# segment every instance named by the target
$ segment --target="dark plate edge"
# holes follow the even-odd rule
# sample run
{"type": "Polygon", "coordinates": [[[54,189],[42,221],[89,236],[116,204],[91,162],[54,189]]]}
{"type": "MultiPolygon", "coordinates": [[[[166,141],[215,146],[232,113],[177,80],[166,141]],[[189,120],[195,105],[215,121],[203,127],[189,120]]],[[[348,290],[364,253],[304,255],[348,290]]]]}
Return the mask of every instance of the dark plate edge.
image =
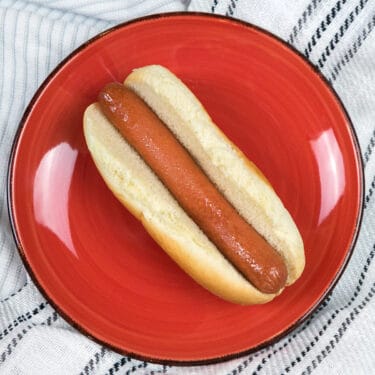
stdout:
{"type": "Polygon", "coordinates": [[[8,212],[12,233],[22,260],[28,273],[40,292],[50,304],[65,320],[82,334],[93,341],[110,349],[122,355],[130,356],[138,360],[165,365],[186,366],[206,365],[219,363],[254,353],[279,341],[290,333],[304,322],[317,310],[324,300],[333,290],[346,268],[353,253],[357,240],[363,217],[364,203],[364,184],[363,161],[356,132],[350,117],[340,98],[331,84],[323,75],[302,53],[279,37],[269,31],[245,21],[225,16],[199,12],[171,12],[145,16],[127,21],[114,26],[96,35],[74,50],[57,65],[38,88],[26,109],[22,117],[14,138],[8,163],[7,180],[7,198],[8,212]],[[301,58],[324,83],[333,95],[347,120],[355,149],[357,155],[360,185],[359,210],[356,224],[350,245],[343,263],[329,286],[312,308],[296,321],[287,329],[277,334],[261,344],[247,350],[213,358],[197,360],[185,360],[163,359],[145,356],[121,349],[93,336],[63,311],[44,290],[40,284],[29,263],[19,240],[13,215],[12,194],[12,187],[13,165],[19,139],[26,121],[40,95],[60,69],[71,59],[97,40],[114,31],[135,23],[146,22],[153,19],[164,18],[184,17],[188,16],[217,19],[225,22],[234,23],[260,32],[276,40],[301,58]]]}

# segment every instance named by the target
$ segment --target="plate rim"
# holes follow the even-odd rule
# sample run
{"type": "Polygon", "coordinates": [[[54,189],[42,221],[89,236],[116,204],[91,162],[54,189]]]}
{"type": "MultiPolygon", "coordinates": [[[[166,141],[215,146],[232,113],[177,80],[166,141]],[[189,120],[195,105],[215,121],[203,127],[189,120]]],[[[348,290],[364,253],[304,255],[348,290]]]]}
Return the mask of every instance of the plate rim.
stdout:
{"type": "Polygon", "coordinates": [[[156,364],[178,366],[197,366],[221,363],[233,359],[238,359],[246,355],[255,353],[281,340],[307,320],[317,311],[334,289],[348,265],[355,248],[363,219],[365,187],[364,164],[358,137],[353,123],[345,106],[330,81],[320,72],[318,68],[293,46],[274,33],[250,22],[218,14],[199,12],[177,11],[178,12],[159,13],[138,17],[115,25],[97,34],[81,44],[60,61],[39,86],[24,111],[12,142],[7,171],[6,184],[7,203],[10,226],[16,246],[24,266],[34,284],[42,295],[60,316],[83,335],[91,340],[112,350],[122,355],[129,356],[135,359],[156,364]],[[350,244],[340,267],[328,286],[313,306],[295,321],[286,329],[274,335],[260,344],[248,349],[208,358],[185,360],[161,358],[153,357],[122,349],[95,336],[66,313],[62,309],[44,289],[38,279],[27,258],[26,253],[22,246],[17,230],[13,208],[12,185],[14,164],[20,138],[28,118],[40,96],[53,78],[70,60],[94,43],[107,35],[131,25],[159,19],[186,18],[206,18],[210,20],[225,22],[256,31],[267,36],[276,41],[299,57],[325,85],[338,105],[347,122],[355,152],[358,169],[359,195],[358,200],[358,213],[350,244]]]}

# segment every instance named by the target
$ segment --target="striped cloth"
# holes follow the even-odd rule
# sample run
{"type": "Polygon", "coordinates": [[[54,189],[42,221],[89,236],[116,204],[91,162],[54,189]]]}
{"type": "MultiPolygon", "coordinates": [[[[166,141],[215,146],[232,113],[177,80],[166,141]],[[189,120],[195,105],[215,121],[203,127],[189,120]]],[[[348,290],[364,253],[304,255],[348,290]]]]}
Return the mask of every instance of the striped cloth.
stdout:
{"type": "Polygon", "coordinates": [[[7,374],[182,374],[326,374],[375,374],[375,261],[375,193],[375,31],[375,0],[198,0],[186,1],[150,0],[146,1],[94,0],[0,0],[0,67],[0,156],[0,374],[7,374]],[[172,367],[148,363],[122,356],[91,341],[66,323],[41,295],[29,278],[21,262],[11,233],[6,204],[6,180],[8,160],[13,138],[23,112],[33,94],[51,70],[74,49],[93,35],[122,21],[148,14],[182,10],[211,12],[249,21],[276,34],[298,49],[315,64],[333,85],[344,103],[355,126],[363,156],[365,172],[365,205],[363,221],[355,251],[345,272],[337,286],[312,317],[285,338],[260,352],[220,364],[197,367],[172,367]]]}

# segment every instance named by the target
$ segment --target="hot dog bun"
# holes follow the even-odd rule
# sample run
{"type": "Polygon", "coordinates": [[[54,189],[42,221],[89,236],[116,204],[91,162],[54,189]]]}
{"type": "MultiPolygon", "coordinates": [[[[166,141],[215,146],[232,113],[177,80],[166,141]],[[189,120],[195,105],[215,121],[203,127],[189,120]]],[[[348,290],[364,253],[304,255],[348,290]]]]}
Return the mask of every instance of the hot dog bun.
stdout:
{"type": "MultiPolygon", "coordinates": [[[[287,285],[292,283],[301,275],[305,262],[303,244],[300,234],[291,217],[264,176],[213,123],[199,101],[183,83],[167,69],[154,65],[134,70],[123,83],[139,95],[165,123],[195,159],[221,192],[250,224],[282,255],[288,270],[287,285]]],[[[84,131],[88,147],[99,170],[107,184],[116,196],[143,224],[148,232],[171,257],[195,280],[213,293],[229,301],[242,304],[255,304],[269,302],[276,295],[262,293],[250,284],[225,258],[183,210],[153,172],[119,134],[103,114],[96,103],[87,108],[84,117],[84,131]]]]}

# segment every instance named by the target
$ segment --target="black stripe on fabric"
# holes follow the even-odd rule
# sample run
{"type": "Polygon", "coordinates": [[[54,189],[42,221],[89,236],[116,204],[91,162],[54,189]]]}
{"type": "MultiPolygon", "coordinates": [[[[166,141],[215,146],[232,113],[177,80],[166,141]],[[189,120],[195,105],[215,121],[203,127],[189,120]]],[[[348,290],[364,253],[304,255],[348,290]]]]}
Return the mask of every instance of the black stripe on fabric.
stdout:
{"type": "Polygon", "coordinates": [[[38,326],[51,326],[53,322],[57,320],[59,316],[55,311],[51,316],[47,318],[47,320],[39,324],[32,323],[23,328],[21,332],[17,333],[16,338],[15,336],[7,346],[5,351],[0,355],[0,363],[5,362],[5,361],[12,353],[14,349],[30,330],[38,326]]]}
{"type": "Polygon", "coordinates": [[[148,364],[147,362],[143,362],[141,363],[133,366],[124,373],[124,375],[129,375],[136,372],[139,369],[146,368],[148,364]]]}
{"type": "Polygon", "coordinates": [[[152,370],[148,373],[146,374],[148,375],[165,374],[167,373],[168,369],[169,368],[173,367],[168,365],[163,365],[161,369],[157,370],[152,370]]]}
{"type": "Polygon", "coordinates": [[[227,10],[225,14],[227,16],[232,16],[234,15],[234,11],[236,7],[238,0],[230,0],[230,2],[228,6],[227,10]]]}
{"type": "Polygon", "coordinates": [[[351,47],[347,51],[342,58],[332,70],[331,75],[329,79],[331,82],[336,80],[339,73],[343,68],[343,67],[349,63],[349,62],[354,56],[358,51],[363,44],[363,43],[367,38],[373,30],[375,26],[375,14],[363,30],[351,47]]]}
{"type": "Polygon", "coordinates": [[[214,13],[215,13],[215,10],[219,2],[218,0],[214,0],[213,3],[213,5],[211,7],[211,12],[214,13]]]}
{"type": "Polygon", "coordinates": [[[114,363],[112,367],[106,372],[106,375],[112,375],[116,372],[118,372],[120,368],[124,366],[124,365],[132,360],[130,357],[121,357],[121,359],[114,363]]]}
{"type": "MultiPolygon", "coordinates": [[[[128,357],[122,357],[121,359],[114,363],[112,367],[104,374],[107,375],[112,375],[116,373],[125,365],[133,360],[132,358],[128,357]]],[[[148,364],[147,362],[141,362],[140,364],[134,365],[129,369],[126,372],[122,372],[122,374],[127,375],[129,375],[142,368],[146,368],[148,364]]]]}
{"type": "Polygon", "coordinates": [[[9,300],[13,297],[15,296],[23,290],[28,284],[28,282],[26,282],[22,287],[15,292],[11,294],[7,297],[2,300],[0,300],[0,303],[3,303],[9,300]]]}
{"type": "Polygon", "coordinates": [[[318,60],[318,64],[321,69],[324,65],[328,58],[334,50],[338,43],[355,19],[364,7],[369,0],[360,0],[359,4],[355,7],[354,11],[351,11],[349,15],[345,20],[343,24],[340,26],[339,31],[335,33],[334,37],[332,38],[322,54],[318,60]]]}
{"type": "Polygon", "coordinates": [[[365,152],[364,153],[364,157],[363,155],[364,160],[364,164],[366,165],[370,159],[372,152],[375,146],[375,128],[374,128],[368,145],[365,152]]]}
{"type": "Polygon", "coordinates": [[[360,304],[357,305],[349,315],[342,323],[338,330],[333,336],[331,340],[329,340],[329,345],[326,345],[324,349],[317,355],[315,359],[311,361],[311,365],[307,366],[306,370],[302,374],[306,375],[311,373],[313,369],[317,368],[318,365],[330,354],[333,349],[335,349],[346,332],[351,323],[353,323],[356,318],[365,307],[371,300],[375,294],[375,283],[371,286],[370,291],[360,304]]]}
{"type": "Polygon", "coordinates": [[[313,34],[304,51],[305,56],[309,59],[310,53],[311,53],[313,48],[331,23],[341,10],[343,5],[348,1],[346,0],[339,0],[335,5],[335,6],[331,8],[330,12],[329,12],[316,30],[314,34],[313,34]]]}
{"type": "Polygon", "coordinates": [[[310,2],[300,18],[298,19],[297,24],[293,28],[292,32],[289,37],[287,41],[289,42],[287,43],[293,44],[297,35],[302,29],[302,28],[306,23],[308,18],[312,15],[313,11],[317,8],[317,5],[323,0],[312,0],[314,1],[310,2]]]}
{"type": "Polygon", "coordinates": [[[257,357],[255,356],[256,355],[252,356],[243,361],[242,363],[238,365],[236,369],[233,369],[231,373],[227,375],[236,375],[242,373],[242,371],[248,367],[248,366],[253,360],[253,359],[257,357]]]}
{"type": "Polygon", "coordinates": [[[375,175],[374,175],[370,184],[369,191],[367,195],[365,197],[364,204],[364,208],[367,208],[375,189],[375,175]]]}
{"type": "Polygon", "coordinates": [[[0,340],[1,340],[9,334],[17,327],[21,324],[21,323],[26,322],[32,318],[34,316],[40,313],[48,304],[48,302],[43,302],[33,309],[19,316],[10,323],[7,328],[4,329],[0,334],[0,340]]]}
{"type": "Polygon", "coordinates": [[[95,368],[96,368],[100,361],[105,355],[108,352],[106,348],[102,346],[100,350],[93,355],[93,356],[84,367],[84,368],[80,373],[80,375],[90,375],[95,368]]]}

